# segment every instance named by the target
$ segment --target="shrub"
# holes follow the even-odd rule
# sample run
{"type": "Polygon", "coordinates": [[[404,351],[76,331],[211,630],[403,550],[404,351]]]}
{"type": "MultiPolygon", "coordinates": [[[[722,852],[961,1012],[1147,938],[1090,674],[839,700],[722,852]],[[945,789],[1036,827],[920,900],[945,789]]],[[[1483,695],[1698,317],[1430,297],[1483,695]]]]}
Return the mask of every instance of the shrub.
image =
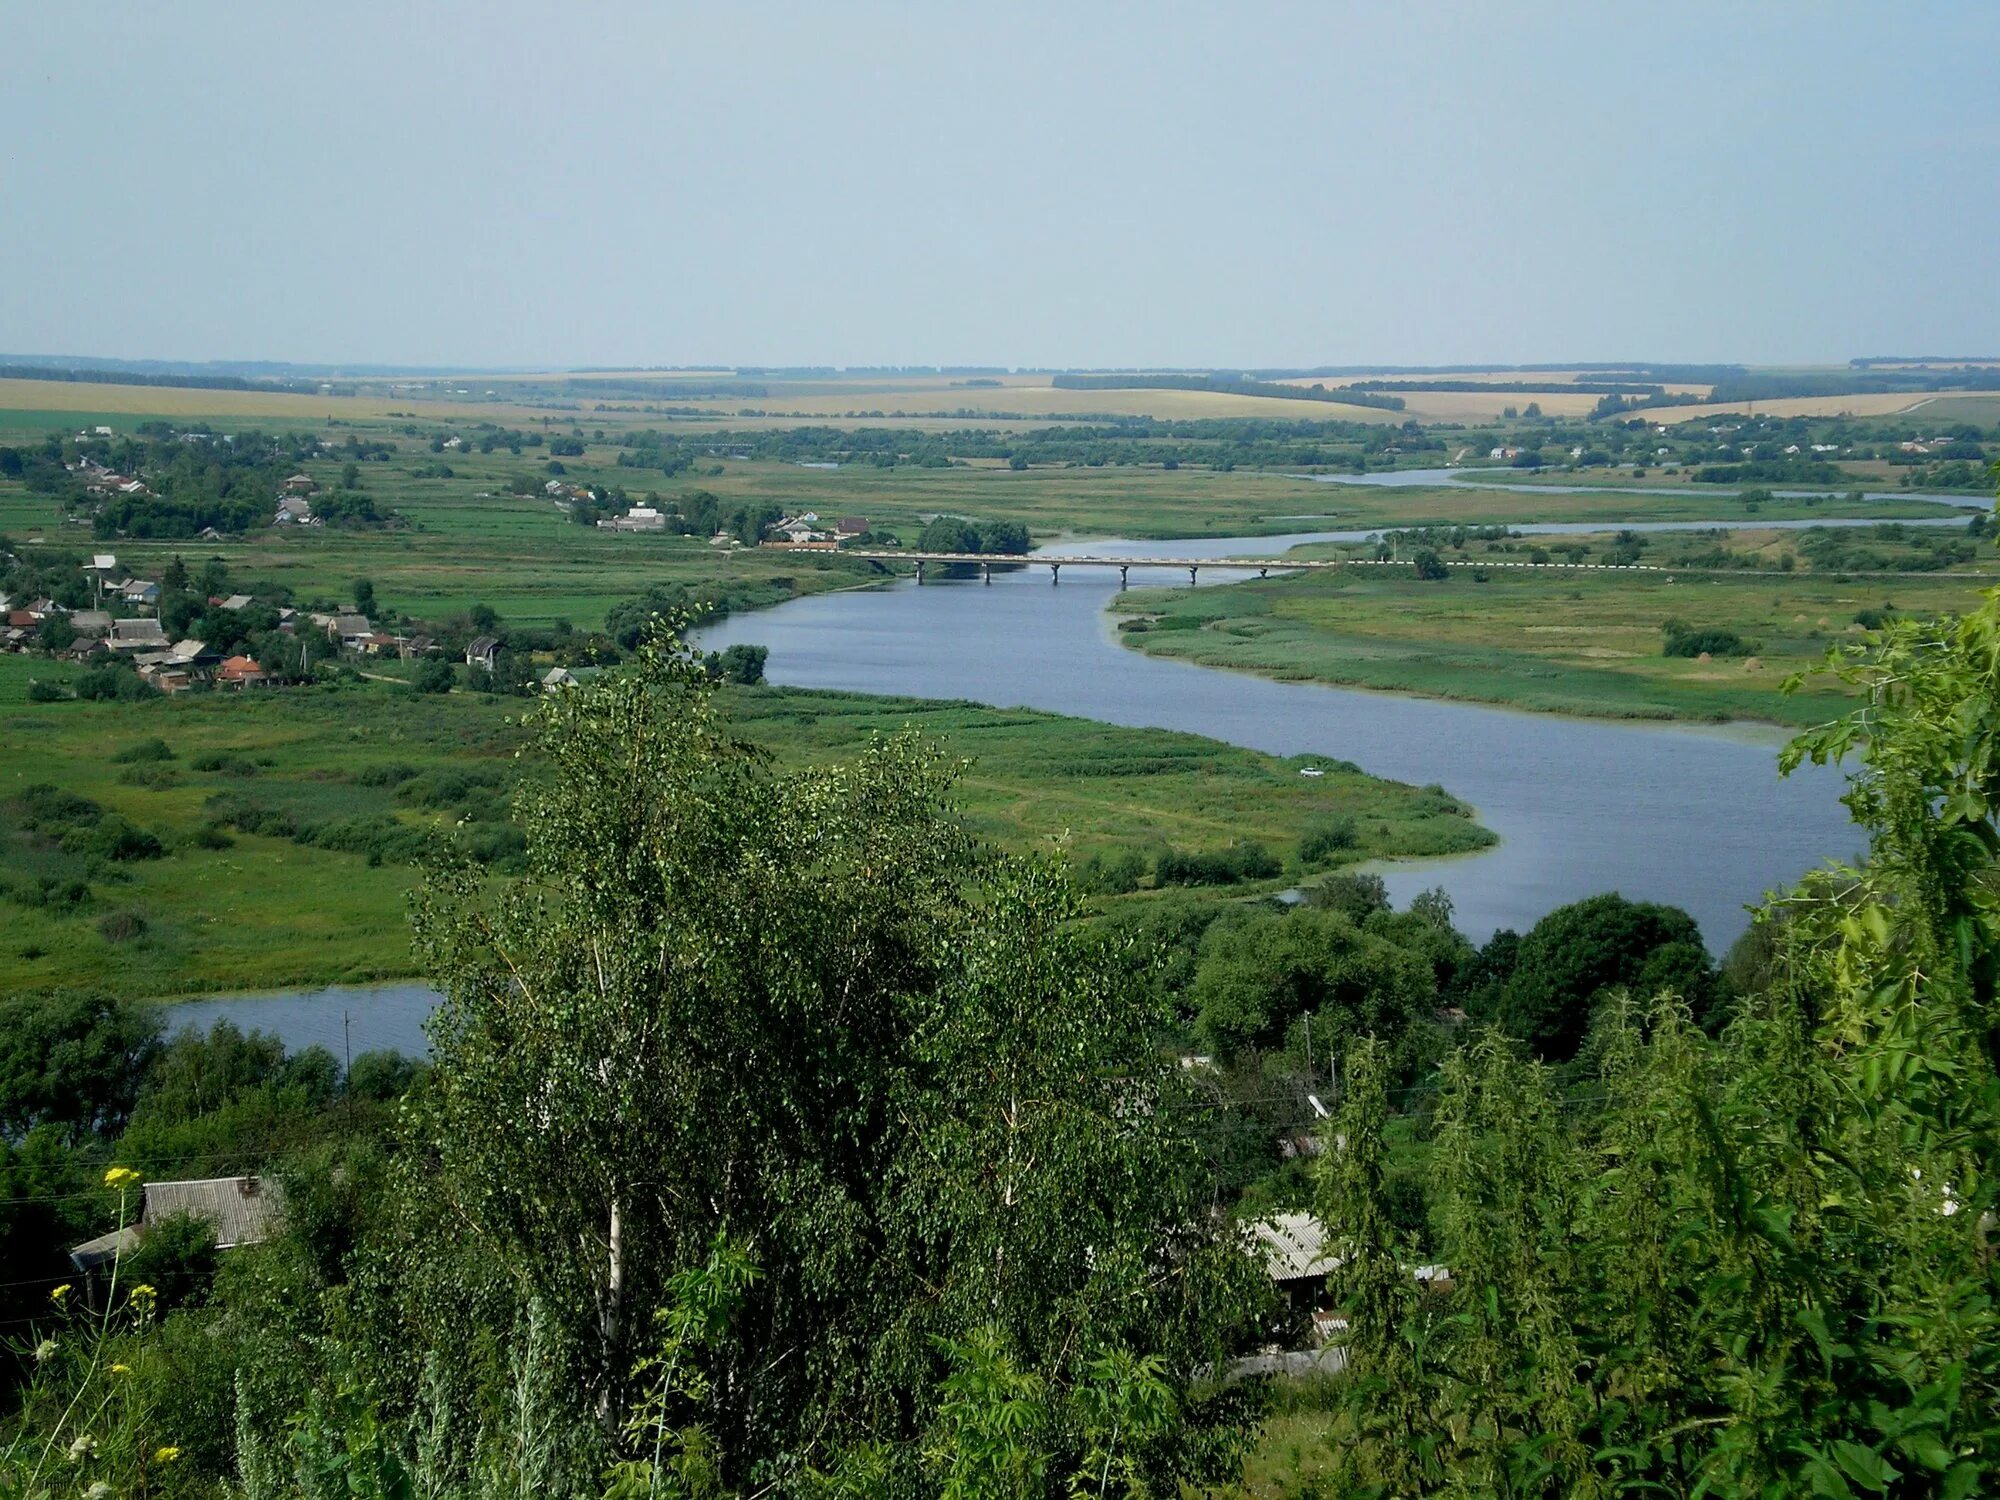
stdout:
{"type": "Polygon", "coordinates": [[[161,858],[166,851],[158,837],[116,814],[108,814],[86,830],[77,828],[63,838],[63,846],[66,851],[117,862],[161,858]]]}
{"type": "Polygon", "coordinates": [[[1671,657],[1694,658],[1702,655],[1739,657],[1753,654],[1758,648],[1755,642],[1746,640],[1734,631],[1722,628],[1697,628],[1676,620],[1670,620],[1663,625],[1664,641],[1663,655],[1671,657]]]}
{"type": "Polygon", "coordinates": [[[354,774],[354,781],[359,785],[375,787],[384,786],[398,786],[417,777],[419,773],[416,768],[405,763],[383,763],[365,767],[354,774]]]}
{"type": "Polygon", "coordinates": [[[412,681],[412,687],[416,692],[430,694],[441,694],[450,692],[456,683],[456,674],[451,663],[440,658],[430,658],[420,662],[412,681]]]}
{"type": "Polygon", "coordinates": [[[1315,866],[1334,862],[1339,854],[1355,847],[1359,841],[1358,824],[1353,817],[1344,815],[1309,827],[1299,842],[1299,857],[1307,866],[1315,866]]]}
{"type": "Polygon", "coordinates": [[[1248,841],[1213,852],[1192,852],[1170,849],[1159,856],[1155,869],[1155,883],[1160,886],[1175,885],[1191,886],[1233,884],[1241,881],[1274,877],[1282,872],[1282,864],[1260,843],[1248,841]]]}
{"type": "Polygon", "coordinates": [[[36,679],[29,684],[26,694],[27,701],[31,703],[47,703],[67,700],[69,696],[59,684],[40,679],[36,679]]]}
{"type": "Polygon", "coordinates": [[[107,942],[116,944],[132,941],[144,935],[147,930],[147,922],[140,913],[129,911],[119,911],[107,915],[98,922],[98,930],[107,942]]]}
{"type": "Polygon", "coordinates": [[[197,758],[190,763],[192,769],[199,772],[220,773],[244,777],[255,776],[258,772],[257,764],[247,758],[220,753],[209,753],[197,758]]]}
{"type": "Polygon", "coordinates": [[[154,737],[131,745],[111,756],[112,763],[135,764],[170,761],[175,759],[175,752],[162,738],[154,737]]]}

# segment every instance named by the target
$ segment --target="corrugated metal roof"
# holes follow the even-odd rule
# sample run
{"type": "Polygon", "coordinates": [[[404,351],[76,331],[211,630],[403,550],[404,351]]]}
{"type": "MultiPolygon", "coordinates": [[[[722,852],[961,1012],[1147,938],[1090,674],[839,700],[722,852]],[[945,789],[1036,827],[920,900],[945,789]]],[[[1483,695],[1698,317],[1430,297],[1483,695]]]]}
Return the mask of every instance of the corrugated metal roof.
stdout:
{"type": "Polygon", "coordinates": [[[282,1208],[282,1192],[276,1184],[255,1176],[146,1183],[142,1223],[182,1214],[206,1221],[215,1228],[218,1249],[262,1242],[269,1235],[282,1208]]]}
{"type": "Polygon", "coordinates": [[[138,1223],[96,1237],[73,1248],[69,1256],[79,1270],[88,1271],[122,1253],[129,1253],[143,1237],[147,1225],[169,1217],[188,1216],[212,1225],[218,1250],[259,1243],[270,1236],[283,1209],[283,1192],[275,1181],[253,1176],[145,1183],[138,1223]]]}
{"type": "Polygon", "coordinates": [[[1327,1275],[1336,1268],[1339,1260],[1327,1251],[1325,1227],[1311,1213],[1280,1214],[1249,1225],[1258,1252],[1271,1279],[1280,1282],[1327,1275]]]}

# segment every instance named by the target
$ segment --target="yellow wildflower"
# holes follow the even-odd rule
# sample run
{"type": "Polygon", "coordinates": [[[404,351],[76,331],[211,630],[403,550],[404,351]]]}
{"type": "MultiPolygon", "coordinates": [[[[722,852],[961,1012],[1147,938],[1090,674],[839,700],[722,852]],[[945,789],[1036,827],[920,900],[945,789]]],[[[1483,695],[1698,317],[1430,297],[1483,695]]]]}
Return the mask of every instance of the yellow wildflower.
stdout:
{"type": "Polygon", "coordinates": [[[72,1284],[64,1283],[54,1288],[50,1294],[51,1300],[59,1306],[64,1305],[67,1297],[72,1289],[72,1284]]]}
{"type": "Polygon", "coordinates": [[[123,1375],[129,1375],[131,1372],[129,1365],[121,1363],[114,1363],[110,1368],[112,1374],[123,1375]]]}
{"type": "Polygon", "coordinates": [[[139,1283],[130,1288],[128,1295],[131,1305],[149,1310],[157,1297],[156,1287],[146,1283],[139,1283]]]}
{"type": "Polygon", "coordinates": [[[154,1462],[158,1464],[168,1464],[177,1460],[180,1455],[179,1447],[169,1445],[158,1448],[153,1455],[154,1462]]]}
{"type": "Polygon", "coordinates": [[[122,1189],[140,1182],[140,1174],[128,1167],[120,1166],[112,1166],[105,1174],[104,1180],[105,1186],[116,1189],[122,1189]]]}

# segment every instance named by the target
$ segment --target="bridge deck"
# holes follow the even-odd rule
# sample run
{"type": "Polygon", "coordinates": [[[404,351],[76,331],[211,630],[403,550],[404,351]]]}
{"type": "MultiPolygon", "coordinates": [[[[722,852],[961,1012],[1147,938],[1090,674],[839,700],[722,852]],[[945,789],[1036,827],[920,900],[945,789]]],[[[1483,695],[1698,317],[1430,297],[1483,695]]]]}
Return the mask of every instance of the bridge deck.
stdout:
{"type": "MultiPolygon", "coordinates": [[[[1253,571],[1264,575],[1273,570],[1291,572],[1363,567],[1412,567],[1412,558],[1341,558],[1337,559],[1124,557],[1081,555],[976,554],[849,549],[838,555],[883,563],[965,565],[989,567],[1091,567],[1180,569],[1192,574],[1201,569],[1253,571]]],[[[1439,556],[1438,561],[1448,569],[1507,570],[1559,573],[1583,571],[1733,577],[1800,577],[1825,576],[1797,570],[1680,566],[1639,563],[1594,563],[1551,559],[1546,562],[1439,556]]],[[[1949,571],[1924,573],[1922,577],[1995,581],[1991,574],[1949,571]]],[[[1910,577],[1905,572],[1841,570],[1838,577],[1910,577]]]]}

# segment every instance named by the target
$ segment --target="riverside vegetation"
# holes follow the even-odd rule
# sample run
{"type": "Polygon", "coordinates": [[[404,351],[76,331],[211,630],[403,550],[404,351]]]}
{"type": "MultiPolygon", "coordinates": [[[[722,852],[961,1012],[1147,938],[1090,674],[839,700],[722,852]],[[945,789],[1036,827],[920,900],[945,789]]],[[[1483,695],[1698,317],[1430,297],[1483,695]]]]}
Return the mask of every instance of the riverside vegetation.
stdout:
{"type": "Polygon", "coordinates": [[[1122,597],[1120,640],[1151,654],[1272,675],[1572,714],[1651,719],[1760,719],[1804,727],[1843,711],[1848,686],[1823,675],[1786,687],[1837,642],[1854,639],[1899,613],[1921,617],[1962,610],[1977,597],[1980,576],[1996,574],[1983,515],[1958,528],[1903,526],[1688,533],[1611,532],[1571,536],[1508,536],[1503,528],[1432,528],[1386,535],[1380,545],[1309,545],[1294,557],[1414,558],[1414,566],[1319,572],[1122,597]],[[1554,573],[1478,565],[1521,562],[1643,565],[1660,571],[1554,573]],[[1427,556],[1463,566],[1424,568],[1427,556]]]}
{"type": "Polygon", "coordinates": [[[290,1495],[1154,1495],[1233,1482],[1271,1393],[1218,1377],[1230,1355],[1285,1331],[1234,1224],[1275,1204],[1314,1204],[1334,1234],[1350,1368],[1253,1455],[1253,1481],[1324,1494],[1978,1495],[2000,1470],[2000,1366],[1987,1238],[1996,1204],[2000,589],[1957,622],[1892,621],[1837,662],[1868,706],[1798,742],[1793,757],[1859,758],[1848,802],[1874,839],[1866,866],[1818,875],[1773,904],[1719,974],[1680,914],[1599,897],[1472,950],[1435,896],[1397,914],[1351,877],[1299,911],[1142,906],[1093,926],[1059,865],[986,847],[951,812],[952,761],[911,735],[877,742],[849,761],[782,777],[717,714],[713,679],[673,644],[536,708],[517,811],[525,873],[498,881],[463,847],[436,859],[415,907],[418,950],[446,997],[430,1066],[298,1055],[222,1026],[161,1045],[143,1012],[85,995],[9,1001],[0,1071],[20,1362],[2,1472],[14,1492],[290,1495]],[[196,1227],[147,1236],[88,1315],[57,1269],[65,1237],[118,1221],[135,1176],[198,1162],[284,1182],[285,1228],[272,1242],[218,1256],[196,1227]],[[1315,1165],[1278,1150],[1269,1100],[1312,1089],[1327,1055],[1343,1056],[1340,1105],[1315,1165]],[[1424,1290],[1409,1266],[1446,1264],[1450,1287],[1424,1290]]]}
{"type": "MultiPolygon", "coordinates": [[[[1798,752],[1860,759],[1850,803],[1874,839],[1869,862],[1781,896],[1718,970],[1684,914],[1603,895],[1475,948],[1436,892],[1396,912],[1349,862],[1417,838],[1480,839],[1449,795],[1219,751],[1204,742],[984,710],[727,686],[671,642],[538,704],[324,669],[320,685],[237,699],[25,702],[47,658],[0,659],[11,754],[8,917],[52,938],[0,1005],[0,1149],[12,1403],[0,1441],[0,1493],[193,1495],[1153,1495],[1203,1489],[1364,1494],[1981,1494],[1995,1483],[1992,1298],[1996,773],[2000,598],[1934,622],[1900,579],[1841,655],[1839,718],[1798,752]],[[446,993],[431,1061],[299,1053],[229,1027],[163,1039],[123,953],[196,978],[207,961],[377,964],[413,894],[420,968],[446,993]],[[1224,1380],[1231,1357],[1304,1336],[1246,1251],[1244,1220],[1312,1207],[1343,1258],[1351,1369],[1324,1390],[1224,1380]],[[221,1252],[198,1222],[153,1225],[108,1280],[79,1283],[64,1250],[130,1217],[135,1180],[238,1172],[283,1186],[283,1228],[266,1244],[221,1252]],[[1296,909],[1258,898],[1298,872],[1317,876],[1296,909]],[[203,888],[247,913],[247,936],[198,905],[203,888]],[[916,717],[954,743],[870,736],[916,717]],[[1447,1265],[1451,1286],[1420,1292],[1409,1266],[1447,1265]]],[[[537,631],[602,618],[671,566],[693,593],[743,573],[766,599],[870,576],[838,559],[724,552],[695,537],[606,536],[525,490],[509,443],[466,457],[354,458],[380,528],[208,544],[248,583],[337,598],[360,576],[418,619],[495,606],[537,631]]],[[[1025,485],[1049,507],[1112,495],[1131,517],[1197,512],[1184,472],[1012,469],[883,467],[913,523],[927,483],[1025,485]]],[[[828,483],[777,458],[704,454],[685,484],[828,483]]],[[[1216,472],[1218,529],[1303,486],[1216,472]]],[[[55,526],[59,501],[0,476],[8,528],[55,526]]],[[[608,473],[644,446],[581,433],[558,462],[608,473]]],[[[1664,662],[1667,622],[1766,637],[1677,604],[1647,626],[1664,662]]],[[[1548,504],[1622,519],[1634,497],[1549,496],[1548,504]]],[[[190,542],[115,539],[120,553],[165,564],[190,542]]],[[[1443,493],[1367,503],[1464,508],[1517,502],[1443,493]]],[[[1744,498],[1690,490],[1695,509],[1736,516],[1744,498]]],[[[978,524],[1045,517],[981,503],[978,524]]]]}

